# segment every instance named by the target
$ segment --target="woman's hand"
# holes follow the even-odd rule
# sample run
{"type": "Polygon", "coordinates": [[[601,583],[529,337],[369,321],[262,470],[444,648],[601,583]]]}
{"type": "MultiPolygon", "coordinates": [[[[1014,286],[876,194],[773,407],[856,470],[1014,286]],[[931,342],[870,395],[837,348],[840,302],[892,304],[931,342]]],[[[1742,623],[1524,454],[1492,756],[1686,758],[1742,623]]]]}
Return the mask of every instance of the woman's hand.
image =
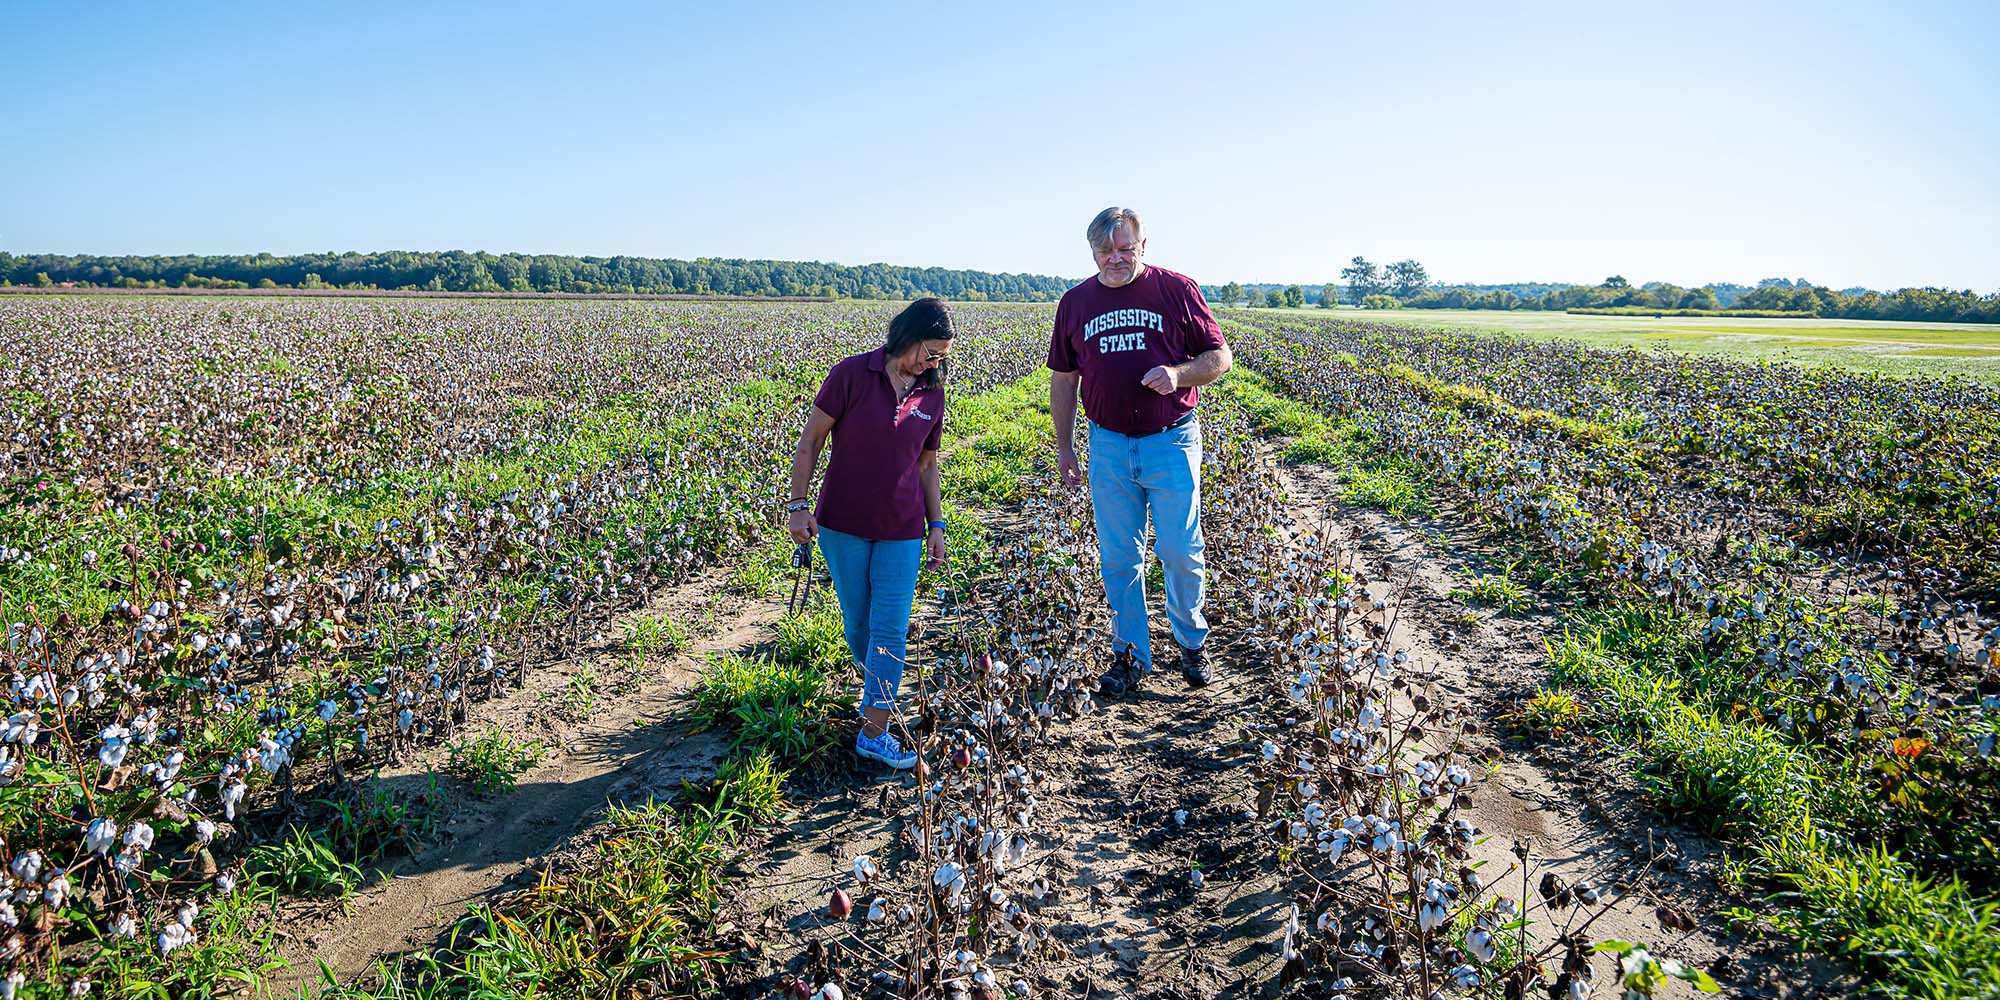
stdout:
{"type": "Polygon", "coordinates": [[[818,528],[811,510],[800,510],[789,514],[789,529],[792,540],[797,544],[804,544],[816,537],[818,528]]]}
{"type": "Polygon", "coordinates": [[[943,528],[933,527],[929,533],[926,546],[927,556],[924,566],[925,569],[934,571],[940,569],[945,565],[946,559],[945,547],[946,541],[946,533],[943,528]]]}

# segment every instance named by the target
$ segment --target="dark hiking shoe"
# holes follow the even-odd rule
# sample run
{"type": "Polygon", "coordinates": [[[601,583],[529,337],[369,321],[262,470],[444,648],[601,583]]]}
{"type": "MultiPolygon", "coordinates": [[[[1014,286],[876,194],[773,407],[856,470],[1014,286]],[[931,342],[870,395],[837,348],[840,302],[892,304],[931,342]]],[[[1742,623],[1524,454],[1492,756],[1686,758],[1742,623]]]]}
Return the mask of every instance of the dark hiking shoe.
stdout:
{"type": "Polygon", "coordinates": [[[1112,666],[1099,678],[1099,690],[1108,697],[1117,697],[1136,692],[1147,672],[1125,649],[1113,653],[1112,666]]]}
{"type": "Polygon", "coordinates": [[[1208,685],[1213,679],[1213,672],[1206,662],[1203,650],[1199,648],[1193,649],[1181,648],[1179,652],[1181,671],[1191,687],[1202,687],[1208,685]]]}

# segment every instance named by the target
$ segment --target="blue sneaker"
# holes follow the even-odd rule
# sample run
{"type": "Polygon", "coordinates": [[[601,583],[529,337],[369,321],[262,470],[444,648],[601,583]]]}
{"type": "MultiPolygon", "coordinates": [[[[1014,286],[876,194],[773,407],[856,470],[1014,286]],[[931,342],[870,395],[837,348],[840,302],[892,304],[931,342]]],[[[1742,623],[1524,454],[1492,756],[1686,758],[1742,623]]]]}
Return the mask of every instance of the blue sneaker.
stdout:
{"type": "Polygon", "coordinates": [[[918,754],[904,749],[893,734],[885,730],[880,736],[870,738],[863,732],[857,733],[855,748],[857,755],[899,769],[912,769],[918,761],[918,754]]]}

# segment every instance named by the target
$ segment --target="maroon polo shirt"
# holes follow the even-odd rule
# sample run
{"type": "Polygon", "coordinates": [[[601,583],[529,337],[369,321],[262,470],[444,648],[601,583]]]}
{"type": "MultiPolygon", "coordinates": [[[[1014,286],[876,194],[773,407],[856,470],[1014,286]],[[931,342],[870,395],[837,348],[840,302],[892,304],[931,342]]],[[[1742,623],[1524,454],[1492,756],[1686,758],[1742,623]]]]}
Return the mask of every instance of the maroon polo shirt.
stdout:
{"type": "Polygon", "coordinates": [[[1088,419],[1109,430],[1130,435],[1157,432],[1193,410],[1199,402],[1198,389],[1189,386],[1165,397],[1140,384],[1143,377],[1154,366],[1183,364],[1198,355],[1225,346],[1220,328],[1194,280],[1156,266],[1147,266],[1138,278],[1121,288],[1109,288],[1093,276],[1065,293],[1057,308],[1047,365],[1053,372],[1082,372],[1081,399],[1088,419]]]}
{"type": "Polygon", "coordinates": [[[899,401],[887,375],[885,348],[842,359],[831,369],[813,404],[833,419],[830,460],[821,487],[815,515],[819,525],[871,540],[916,540],[926,535],[926,513],[918,465],[921,453],[940,448],[944,399],[943,386],[918,388],[899,401]]]}

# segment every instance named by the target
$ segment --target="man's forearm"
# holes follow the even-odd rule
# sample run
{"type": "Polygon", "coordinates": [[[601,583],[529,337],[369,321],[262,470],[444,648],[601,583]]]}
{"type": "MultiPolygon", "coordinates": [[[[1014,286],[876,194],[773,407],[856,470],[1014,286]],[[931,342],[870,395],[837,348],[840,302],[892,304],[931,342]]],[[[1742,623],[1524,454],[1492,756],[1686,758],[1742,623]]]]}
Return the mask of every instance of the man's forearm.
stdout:
{"type": "Polygon", "coordinates": [[[1076,373],[1054,373],[1051,378],[1050,391],[1052,422],[1058,450],[1073,449],[1080,380],[1076,373]]]}
{"type": "Polygon", "coordinates": [[[1182,388],[1201,387],[1215,382],[1233,366],[1233,356],[1227,345],[1198,355],[1189,361],[1175,367],[1175,384],[1182,388]]]}

